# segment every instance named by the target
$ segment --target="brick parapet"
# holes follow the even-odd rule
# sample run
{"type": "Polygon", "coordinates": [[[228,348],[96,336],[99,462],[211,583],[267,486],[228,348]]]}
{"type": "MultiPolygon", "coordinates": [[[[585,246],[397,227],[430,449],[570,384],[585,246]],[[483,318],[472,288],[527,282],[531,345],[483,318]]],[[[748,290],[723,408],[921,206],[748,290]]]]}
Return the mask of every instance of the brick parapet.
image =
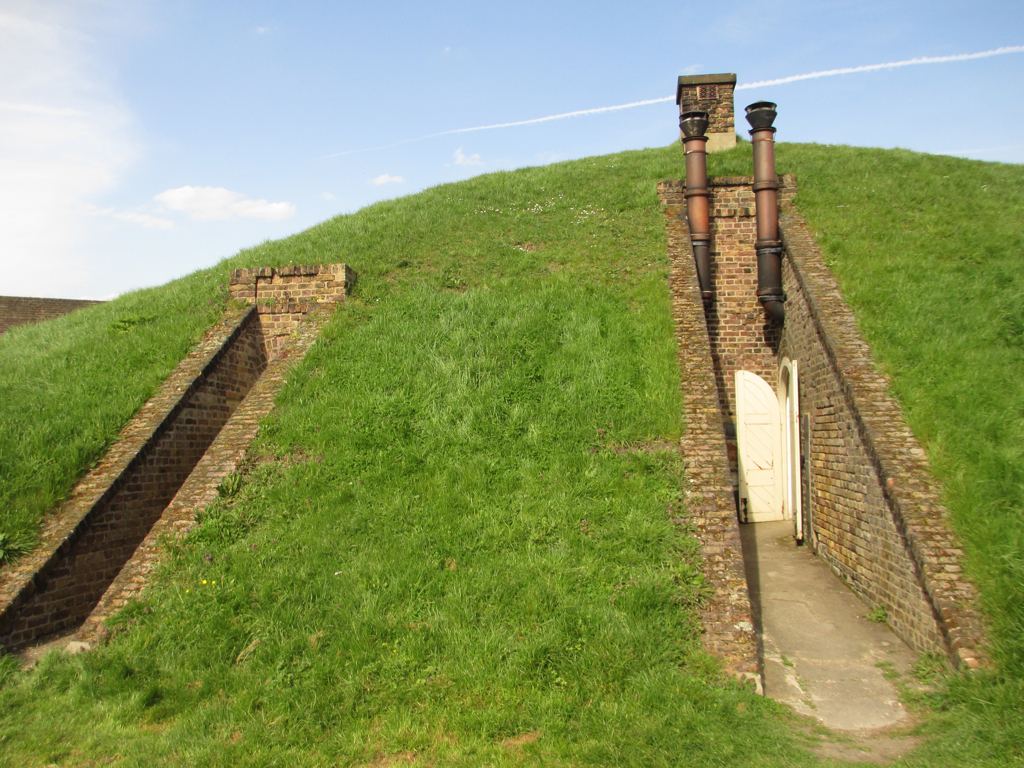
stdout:
{"type": "Polygon", "coordinates": [[[780,221],[787,255],[784,265],[784,285],[789,295],[787,329],[782,341],[782,353],[801,360],[801,409],[811,417],[811,485],[817,549],[825,561],[872,604],[885,607],[891,625],[912,646],[925,652],[944,651],[958,667],[972,668],[984,663],[984,629],[977,607],[977,590],[963,572],[963,548],[954,533],[926,457],[889,390],[888,380],[878,373],[869,346],[860,335],[853,315],[800,214],[790,206],[780,221]]]}
{"type": "Polygon", "coordinates": [[[98,301],[88,300],[75,300],[28,297],[16,297],[0,296],[0,334],[6,332],[9,328],[36,323],[59,317],[82,308],[102,303],[98,301]]]}
{"type": "Polygon", "coordinates": [[[229,311],[204,337],[121,432],[113,447],[74,489],[66,502],[45,522],[34,552],[0,571],[0,645],[17,646],[81,620],[137,544],[170,495],[160,504],[160,495],[173,492],[173,482],[181,482],[225,419],[231,401],[240,401],[257,375],[263,359],[262,343],[257,337],[246,344],[234,344],[244,334],[258,335],[258,316],[252,307],[229,311]],[[242,359],[223,366],[225,359],[240,355],[242,359]]]}
{"type": "Polygon", "coordinates": [[[258,381],[221,431],[131,558],[120,571],[76,635],[76,640],[91,643],[103,638],[105,620],[140,596],[161,559],[164,541],[169,537],[182,538],[196,523],[197,515],[218,496],[217,488],[224,479],[237,470],[258,430],[259,421],[270,413],[288,370],[305,356],[333,312],[334,306],[324,305],[313,309],[299,322],[285,345],[269,364],[258,381]]]}
{"type": "Polygon", "coordinates": [[[726,669],[739,676],[761,681],[758,649],[742,555],[742,550],[708,330],[704,317],[687,225],[679,217],[680,207],[670,206],[666,209],[668,250],[672,262],[670,279],[678,358],[683,388],[685,428],[681,443],[689,486],[687,492],[687,510],[697,529],[704,565],[704,576],[711,593],[701,607],[704,648],[723,659],[726,669]]]}
{"type": "Polygon", "coordinates": [[[343,302],[356,282],[356,273],[345,264],[317,264],[231,270],[230,276],[230,298],[255,304],[260,315],[267,342],[269,355],[273,356],[309,310],[318,304],[343,302]]]}

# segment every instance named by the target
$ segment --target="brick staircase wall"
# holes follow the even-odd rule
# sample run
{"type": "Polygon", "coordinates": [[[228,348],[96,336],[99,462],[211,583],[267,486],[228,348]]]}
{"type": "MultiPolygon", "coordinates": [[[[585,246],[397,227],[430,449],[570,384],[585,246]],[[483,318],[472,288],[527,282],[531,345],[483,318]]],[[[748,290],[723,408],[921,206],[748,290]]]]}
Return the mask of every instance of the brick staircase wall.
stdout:
{"type": "Polygon", "coordinates": [[[218,484],[237,467],[254,435],[259,419],[268,413],[289,366],[303,357],[356,276],[345,264],[235,271],[232,276],[232,298],[250,299],[243,307],[229,309],[128,424],[104,459],[77,484],[69,499],[45,522],[38,547],[14,565],[0,569],[0,645],[12,649],[85,621],[79,634],[92,640],[101,633],[102,621],[139,593],[158,556],[160,537],[194,521],[196,513],[215,496],[218,484]]]}

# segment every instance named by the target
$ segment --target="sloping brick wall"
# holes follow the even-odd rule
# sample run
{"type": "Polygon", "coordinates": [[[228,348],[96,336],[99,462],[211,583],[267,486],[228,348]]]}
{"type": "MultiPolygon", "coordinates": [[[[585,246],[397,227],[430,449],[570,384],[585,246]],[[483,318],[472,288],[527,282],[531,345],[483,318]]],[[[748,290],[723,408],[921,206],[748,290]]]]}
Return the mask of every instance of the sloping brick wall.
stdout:
{"type": "Polygon", "coordinates": [[[754,679],[761,688],[759,656],[744,568],[742,551],[711,343],[703,310],[688,230],[679,205],[666,207],[668,248],[672,263],[670,283],[684,402],[685,429],[681,442],[689,486],[687,493],[687,512],[696,527],[704,566],[704,576],[712,592],[702,606],[703,644],[708,651],[722,658],[727,669],[738,676],[754,679]]]}
{"type": "Polygon", "coordinates": [[[904,420],[900,407],[889,394],[887,380],[877,372],[869,347],[857,331],[855,318],[798,211],[789,206],[780,225],[787,252],[782,282],[788,295],[786,328],[781,341],[780,354],[800,361],[800,408],[809,417],[811,455],[810,512],[816,552],[871,605],[885,607],[889,625],[911,646],[923,652],[946,652],[957,666],[975,667],[983,662],[981,620],[976,608],[977,591],[962,572],[962,547],[948,525],[948,512],[940,501],[939,485],[930,472],[926,455],[904,420]]]}
{"type": "Polygon", "coordinates": [[[101,303],[99,301],[0,296],[0,334],[4,333],[9,328],[38,322],[59,317],[79,309],[101,303]]]}
{"type": "Polygon", "coordinates": [[[126,428],[104,460],[77,485],[68,502],[45,524],[40,544],[30,555],[0,572],[0,643],[11,648],[60,630],[85,618],[151,527],[266,365],[258,314],[251,308],[229,311],[223,320],[206,334],[195,350],[182,362],[126,428]]]}
{"type": "Polygon", "coordinates": [[[217,486],[240,465],[258,429],[259,420],[269,414],[289,368],[304,357],[333,311],[334,306],[322,306],[312,310],[302,319],[280,351],[267,366],[261,377],[207,450],[178,492],[108,588],[75,637],[79,641],[91,643],[104,638],[104,621],[141,594],[160,559],[162,542],[166,536],[183,536],[196,521],[197,514],[217,497],[217,486]]]}
{"type": "Polygon", "coordinates": [[[38,547],[27,557],[0,571],[0,645],[14,648],[92,617],[78,634],[92,638],[104,619],[140,590],[156,558],[158,538],[169,530],[177,530],[216,494],[216,487],[237,465],[255,433],[258,419],[268,412],[288,367],[305,354],[338,302],[343,300],[356,275],[345,265],[337,265],[235,271],[232,282],[232,297],[263,302],[228,311],[220,323],[210,330],[127,426],[105,458],[76,487],[68,501],[45,524],[38,547]]]}

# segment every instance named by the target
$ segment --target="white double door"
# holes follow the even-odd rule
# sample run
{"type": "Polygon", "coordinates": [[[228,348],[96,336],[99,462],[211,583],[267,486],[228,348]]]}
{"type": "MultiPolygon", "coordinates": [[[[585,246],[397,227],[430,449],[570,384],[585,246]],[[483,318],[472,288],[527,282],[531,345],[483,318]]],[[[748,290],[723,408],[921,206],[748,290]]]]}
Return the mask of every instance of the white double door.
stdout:
{"type": "Polygon", "coordinates": [[[735,376],[739,489],[743,520],[750,523],[794,519],[797,536],[802,536],[800,466],[799,415],[796,362],[786,359],[780,368],[778,392],[763,379],[750,371],[738,371],[735,376]]]}

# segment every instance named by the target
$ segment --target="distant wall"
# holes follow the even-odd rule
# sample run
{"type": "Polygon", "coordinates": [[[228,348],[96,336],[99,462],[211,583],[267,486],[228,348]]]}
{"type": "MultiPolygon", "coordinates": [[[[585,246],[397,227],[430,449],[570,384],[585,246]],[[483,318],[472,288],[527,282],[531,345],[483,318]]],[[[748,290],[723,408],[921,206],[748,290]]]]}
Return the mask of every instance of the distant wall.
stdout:
{"type": "MultiPolygon", "coordinates": [[[[783,264],[783,287],[788,296],[784,326],[769,323],[756,297],[756,224],[752,177],[710,178],[712,280],[717,302],[704,312],[732,475],[736,484],[734,372],[748,369],[776,388],[783,357],[799,362],[799,410],[809,420],[809,434],[801,435],[801,445],[809,444],[809,477],[804,478],[805,513],[811,522],[811,542],[819,556],[872,606],[884,607],[891,627],[917,651],[946,653],[956,665],[976,666],[981,660],[982,628],[976,609],[976,590],[962,573],[962,550],[951,529],[923,451],[905,422],[856,327],[856,320],[792,201],[796,190],[795,176],[783,176],[780,202],[783,212],[781,230],[786,249],[783,264]]],[[[684,183],[675,181],[659,183],[661,200],[681,219],[673,226],[685,229],[684,183]]]]}
{"type": "Polygon", "coordinates": [[[103,302],[87,300],[71,300],[59,299],[0,296],[0,334],[4,333],[9,328],[17,326],[35,323],[59,317],[81,308],[98,304],[103,302]]]}

